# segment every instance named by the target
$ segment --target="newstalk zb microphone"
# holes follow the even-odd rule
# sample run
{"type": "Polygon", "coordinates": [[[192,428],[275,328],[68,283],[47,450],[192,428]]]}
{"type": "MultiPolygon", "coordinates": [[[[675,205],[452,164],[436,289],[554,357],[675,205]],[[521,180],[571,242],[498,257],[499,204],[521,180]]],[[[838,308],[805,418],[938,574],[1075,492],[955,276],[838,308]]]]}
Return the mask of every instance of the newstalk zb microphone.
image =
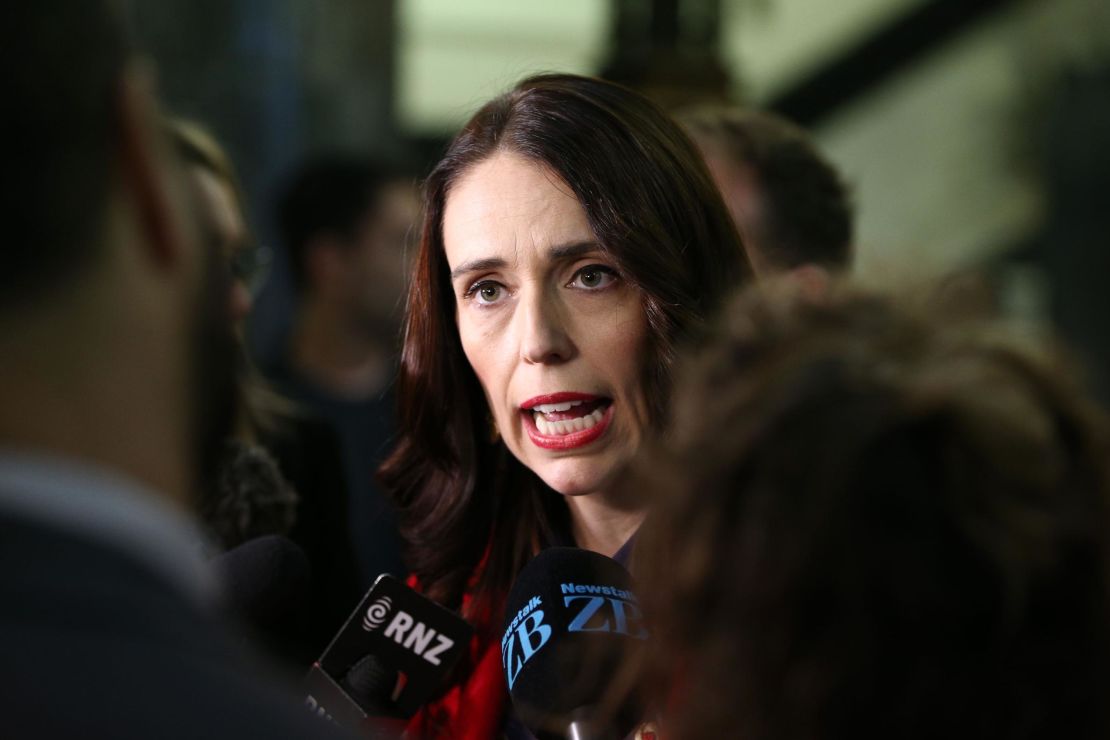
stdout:
{"type": "Polygon", "coordinates": [[[543,551],[523,569],[513,586],[508,599],[501,647],[503,667],[517,716],[540,738],[620,738],[631,732],[639,718],[634,707],[625,707],[601,726],[594,711],[603,700],[622,659],[648,637],[628,572],[613,560],[593,552],[574,548],[552,548],[543,551]]]}

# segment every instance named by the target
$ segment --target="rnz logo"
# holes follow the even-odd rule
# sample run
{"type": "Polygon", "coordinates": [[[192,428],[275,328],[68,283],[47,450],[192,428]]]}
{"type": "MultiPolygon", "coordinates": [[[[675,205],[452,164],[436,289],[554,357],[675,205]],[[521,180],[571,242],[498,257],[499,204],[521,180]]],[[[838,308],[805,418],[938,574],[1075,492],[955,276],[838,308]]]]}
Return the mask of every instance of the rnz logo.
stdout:
{"type": "Polygon", "coordinates": [[[305,699],[305,705],[312,714],[325,719],[333,723],[338,724],[336,721],[318,701],[311,695],[305,699]]]}
{"type": "Polygon", "coordinates": [[[453,639],[441,634],[421,621],[416,620],[404,610],[398,610],[384,631],[383,636],[392,640],[406,650],[413,653],[432,665],[441,666],[442,655],[456,644],[453,639]]]}
{"type": "Polygon", "coordinates": [[[387,596],[383,596],[370,605],[362,620],[362,626],[364,630],[371,632],[381,627],[385,622],[392,607],[391,599],[387,596]]]}

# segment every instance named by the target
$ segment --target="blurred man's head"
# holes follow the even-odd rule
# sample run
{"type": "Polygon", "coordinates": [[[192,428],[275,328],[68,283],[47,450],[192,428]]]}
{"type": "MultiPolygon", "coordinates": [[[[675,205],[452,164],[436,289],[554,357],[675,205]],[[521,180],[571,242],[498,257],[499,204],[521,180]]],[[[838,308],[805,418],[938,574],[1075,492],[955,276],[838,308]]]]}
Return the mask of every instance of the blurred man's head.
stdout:
{"type": "Polygon", "coordinates": [[[140,76],[133,67],[129,44],[119,23],[106,2],[67,3],[55,2],[10,4],[4,9],[0,28],[6,114],[0,119],[4,140],[10,144],[5,160],[7,186],[2,202],[5,245],[0,255],[0,299],[8,309],[44,299],[46,292],[61,291],[104,257],[112,192],[120,184],[118,157],[129,123],[122,120],[124,95],[133,109],[139,96],[140,76]]]}
{"type": "Polygon", "coordinates": [[[405,248],[418,206],[412,183],[367,160],[355,157],[333,156],[308,161],[298,170],[279,199],[278,214],[283,240],[289,252],[294,281],[302,304],[326,304],[331,312],[377,336],[392,338],[398,325],[405,284],[405,248]]]}
{"type": "Polygon", "coordinates": [[[853,237],[853,209],[846,186],[835,168],[818,150],[805,131],[777,116],[764,112],[712,107],[692,110],[678,117],[701,150],[732,214],[758,273],[765,274],[816,267],[833,273],[850,267],[853,237]]]}
{"type": "Polygon", "coordinates": [[[743,296],[729,305],[702,350],[692,353],[675,392],[673,426],[665,448],[643,458],[630,485],[655,492],[655,508],[636,545],[659,650],[654,678],[670,691],[669,736],[682,740],[730,736],[764,740],[783,738],[1105,737],[1105,693],[1110,687],[1110,477],[1105,419],[1072,380],[1059,357],[1034,352],[965,317],[944,316],[937,307],[899,305],[883,297],[834,289],[812,302],[779,285],[743,296]]]}
{"type": "Polygon", "coordinates": [[[5,157],[5,190],[1,205],[4,247],[0,252],[0,341],[4,346],[0,443],[85,458],[119,468],[184,503],[203,470],[221,451],[211,433],[224,423],[225,364],[219,349],[226,346],[226,289],[218,264],[205,249],[197,248],[186,187],[162,132],[150,76],[134,56],[113,2],[45,0],[33,3],[8,3],[0,11],[0,64],[7,114],[0,118],[3,139],[13,144],[5,157]]]}

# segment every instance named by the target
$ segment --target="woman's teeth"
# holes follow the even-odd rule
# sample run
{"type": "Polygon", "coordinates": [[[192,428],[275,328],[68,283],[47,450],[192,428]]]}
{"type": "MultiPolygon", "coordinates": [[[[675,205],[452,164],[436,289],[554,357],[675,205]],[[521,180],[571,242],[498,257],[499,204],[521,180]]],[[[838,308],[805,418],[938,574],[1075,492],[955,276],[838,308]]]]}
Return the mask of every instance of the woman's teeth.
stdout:
{"type": "Polygon", "coordinates": [[[606,408],[598,408],[589,414],[577,418],[558,421],[548,421],[543,414],[558,411],[564,411],[582,402],[573,402],[569,403],[535,406],[533,410],[535,423],[538,431],[545,436],[552,436],[565,435],[590,429],[602,420],[606,408]],[[551,409],[546,412],[542,409],[551,409]]]}
{"type": "Polygon", "coordinates": [[[536,405],[533,409],[533,411],[546,414],[548,413],[563,412],[568,410],[583,403],[584,402],[580,400],[554,404],[544,404],[536,405]]]}

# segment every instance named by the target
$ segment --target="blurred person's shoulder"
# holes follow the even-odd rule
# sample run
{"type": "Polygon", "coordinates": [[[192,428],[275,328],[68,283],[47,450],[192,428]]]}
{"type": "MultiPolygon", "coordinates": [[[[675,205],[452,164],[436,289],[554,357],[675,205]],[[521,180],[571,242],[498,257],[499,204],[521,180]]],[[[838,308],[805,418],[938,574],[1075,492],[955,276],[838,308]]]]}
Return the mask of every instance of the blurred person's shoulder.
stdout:
{"type": "MultiPolygon", "coordinates": [[[[5,689],[0,705],[5,715],[5,737],[253,737],[332,737],[333,731],[298,705],[295,693],[285,691],[247,655],[201,589],[190,585],[188,578],[158,564],[158,554],[112,538],[110,530],[85,529],[0,496],[0,680],[5,689]]],[[[86,492],[72,487],[68,493],[76,500],[86,492]]]]}

